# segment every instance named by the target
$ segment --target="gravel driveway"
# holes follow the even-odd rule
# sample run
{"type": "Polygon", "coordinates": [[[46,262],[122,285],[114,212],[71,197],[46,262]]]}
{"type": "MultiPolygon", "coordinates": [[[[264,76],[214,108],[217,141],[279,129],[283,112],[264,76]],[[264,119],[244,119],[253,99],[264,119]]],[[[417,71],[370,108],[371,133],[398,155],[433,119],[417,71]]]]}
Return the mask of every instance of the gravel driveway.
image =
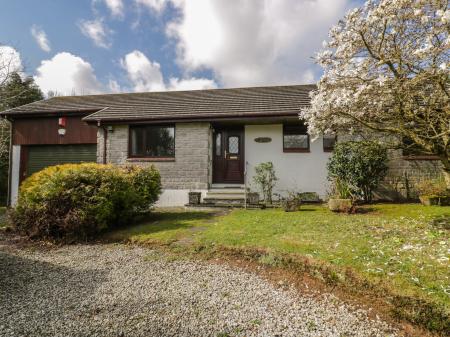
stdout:
{"type": "Polygon", "coordinates": [[[119,245],[87,245],[69,246],[51,251],[14,250],[8,249],[0,244],[0,336],[218,336],[396,336],[385,322],[369,320],[364,311],[351,309],[331,296],[324,296],[318,299],[299,295],[293,290],[278,289],[258,276],[233,267],[171,259],[162,252],[144,248],[119,245]]]}

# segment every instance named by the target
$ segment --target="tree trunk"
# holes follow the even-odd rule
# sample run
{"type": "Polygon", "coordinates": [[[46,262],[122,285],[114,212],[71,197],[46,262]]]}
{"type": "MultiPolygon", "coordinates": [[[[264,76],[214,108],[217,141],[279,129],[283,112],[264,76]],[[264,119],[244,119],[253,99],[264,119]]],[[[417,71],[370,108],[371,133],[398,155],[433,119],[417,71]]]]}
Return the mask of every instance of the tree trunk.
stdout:
{"type": "Polygon", "coordinates": [[[447,187],[448,190],[450,190],[450,170],[448,170],[444,168],[443,172],[447,187]]]}

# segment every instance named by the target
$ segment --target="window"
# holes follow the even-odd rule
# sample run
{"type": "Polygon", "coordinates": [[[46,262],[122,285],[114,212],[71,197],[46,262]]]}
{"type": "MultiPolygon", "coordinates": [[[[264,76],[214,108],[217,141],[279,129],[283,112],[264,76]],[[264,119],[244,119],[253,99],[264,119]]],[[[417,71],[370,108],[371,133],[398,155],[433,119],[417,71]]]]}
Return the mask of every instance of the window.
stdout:
{"type": "Polygon", "coordinates": [[[335,135],[323,135],[323,151],[326,152],[332,152],[337,141],[337,136],[335,135]]]}
{"type": "Polygon", "coordinates": [[[309,136],[307,132],[307,127],[304,125],[283,125],[283,152],[309,152],[309,136]]]}
{"type": "Polygon", "coordinates": [[[216,156],[221,156],[222,152],[221,142],[222,136],[222,134],[220,133],[216,133],[215,146],[215,151],[216,156]]]}
{"type": "Polygon", "coordinates": [[[164,126],[147,125],[143,126],[130,126],[130,151],[129,156],[143,158],[147,157],[166,158],[175,156],[175,130],[174,126],[164,126]]]}
{"type": "Polygon", "coordinates": [[[229,136],[228,139],[228,150],[229,154],[239,154],[239,137],[237,136],[229,136]]]}

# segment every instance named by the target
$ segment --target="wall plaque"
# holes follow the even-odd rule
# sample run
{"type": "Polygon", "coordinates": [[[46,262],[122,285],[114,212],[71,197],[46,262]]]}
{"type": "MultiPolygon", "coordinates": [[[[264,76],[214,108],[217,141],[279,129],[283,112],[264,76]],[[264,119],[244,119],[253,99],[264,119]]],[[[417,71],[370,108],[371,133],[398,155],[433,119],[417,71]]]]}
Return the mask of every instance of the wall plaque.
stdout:
{"type": "Polygon", "coordinates": [[[269,137],[258,137],[254,139],[255,142],[260,143],[268,143],[272,141],[273,140],[269,137]]]}

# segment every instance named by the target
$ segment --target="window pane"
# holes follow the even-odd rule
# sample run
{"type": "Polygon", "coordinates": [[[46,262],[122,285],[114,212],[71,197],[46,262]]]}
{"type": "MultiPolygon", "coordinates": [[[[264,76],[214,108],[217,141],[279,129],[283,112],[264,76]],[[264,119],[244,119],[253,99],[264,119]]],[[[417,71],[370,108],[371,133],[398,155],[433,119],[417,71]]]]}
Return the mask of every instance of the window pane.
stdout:
{"type": "Polygon", "coordinates": [[[235,136],[230,136],[228,139],[228,152],[231,154],[239,154],[239,137],[235,136]]]}
{"type": "Polygon", "coordinates": [[[307,128],[306,125],[300,124],[295,125],[284,125],[283,130],[283,139],[284,149],[288,150],[291,149],[294,153],[296,149],[297,150],[309,150],[309,136],[307,132],[307,128]]]}
{"type": "Polygon", "coordinates": [[[221,133],[217,133],[216,136],[215,143],[216,149],[215,147],[216,156],[221,156],[221,137],[222,137],[221,133]]]}
{"type": "Polygon", "coordinates": [[[131,155],[134,156],[140,156],[144,155],[144,129],[142,128],[133,128],[129,131],[131,131],[131,155]]]}
{"type": "Polygon", "coordinates": [[[295,148],[308,149],[308,135],[298,134],[296,135],[284,135],[284,148],[295,148]]]}
{"type": "Polygon", "coordinates": [[[175,153],[174,127],[158,126],[148,126],[144,127],[136,127],[131,129],[131,155],[135,156],[152,157],[173,157],[175,153]]]}
{"type": "Polygon", "coordinates": [[[165,157],[174,156],[174,127],[148,127],[146,131],[145,156],[154,157],[165,157]]]}
{"type": "Polygon", "coordinates": [[[332,151],[334,148],[336,141],[336,136],[334,135],[324,135],[323,138],[323,149],[326,151],[332,151]]]}

